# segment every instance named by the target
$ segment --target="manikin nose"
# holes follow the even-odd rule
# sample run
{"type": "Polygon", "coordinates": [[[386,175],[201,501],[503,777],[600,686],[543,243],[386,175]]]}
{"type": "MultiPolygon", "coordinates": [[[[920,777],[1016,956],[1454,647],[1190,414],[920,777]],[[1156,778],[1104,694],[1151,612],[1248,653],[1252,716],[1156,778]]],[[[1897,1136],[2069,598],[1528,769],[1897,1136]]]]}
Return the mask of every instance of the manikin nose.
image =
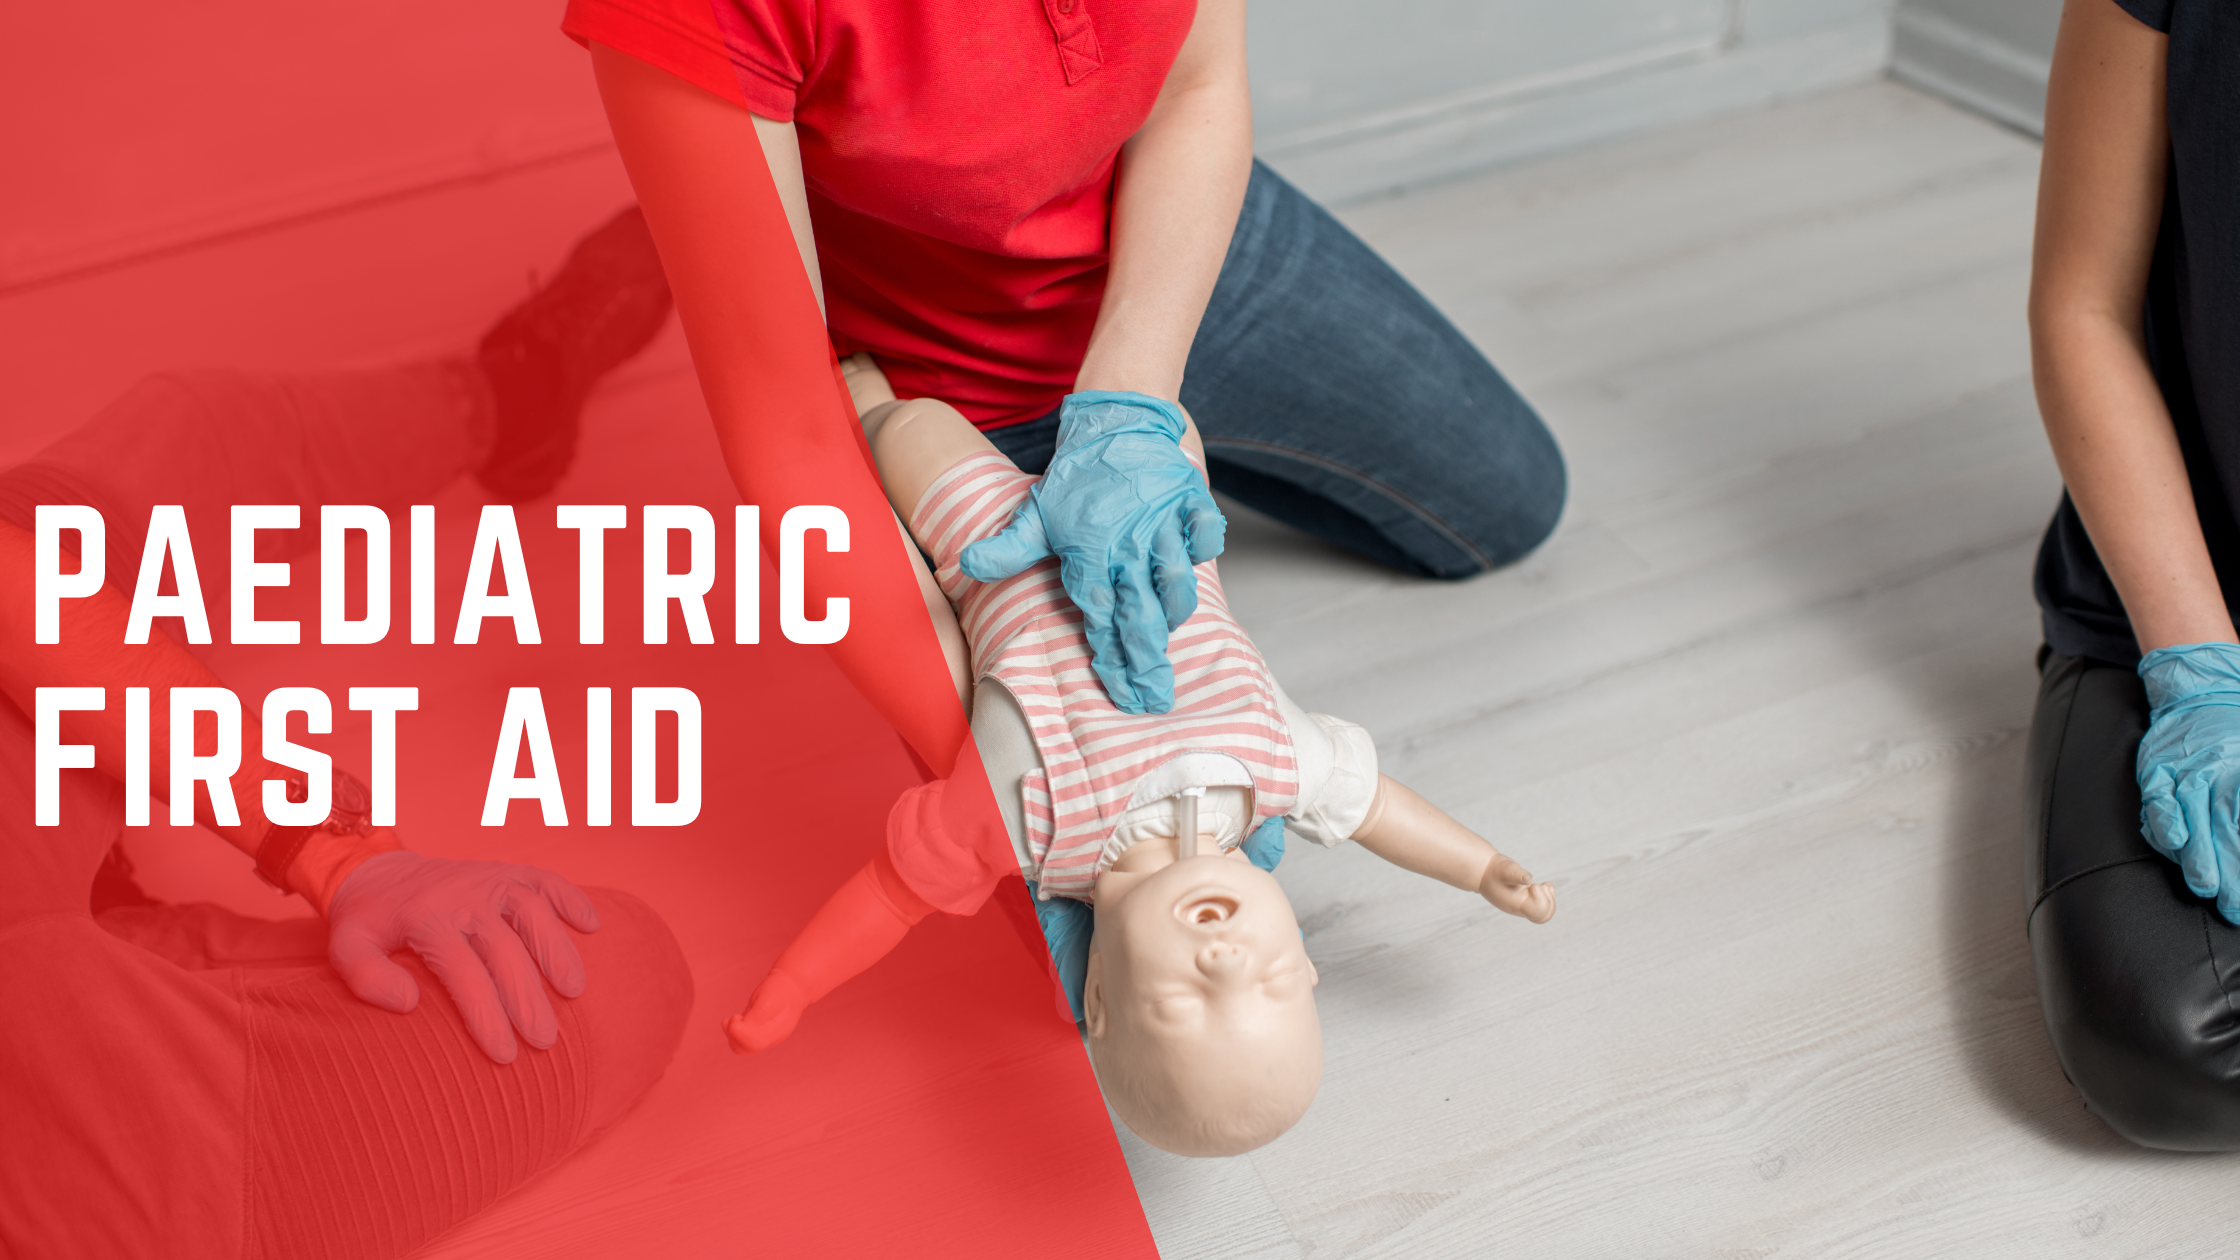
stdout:
{"type": "Polygon", "coordinates": [[[1243,975],[1249,963],[1249,958],[1243,949],[1229,942],[1217,940],[1208,944],[1197,953],[1195,960],[1197,968],[1210,979],[1220,982],[1231,982],[1243,975]]]}

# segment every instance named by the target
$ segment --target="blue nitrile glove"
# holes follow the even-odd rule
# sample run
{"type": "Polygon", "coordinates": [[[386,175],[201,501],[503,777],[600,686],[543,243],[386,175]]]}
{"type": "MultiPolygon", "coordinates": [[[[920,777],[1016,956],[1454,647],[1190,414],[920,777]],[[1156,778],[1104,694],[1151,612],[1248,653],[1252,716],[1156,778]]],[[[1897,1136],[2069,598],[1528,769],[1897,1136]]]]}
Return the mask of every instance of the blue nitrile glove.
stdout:
{"type": "Polygon", "coordinates": [[[1285,849],[1284,819],[1280,814],[1267,819],[1248,836],[1241,846],[1248,860],[1259,869],[1272,872],[1283,857],[1285,849]]]}
{"type": "Polygon", "coordinates": [[[1093,933],[1093,909],[1089,903],[1066,897],[1041,898],[1035,881],[1029,880],[1027,887],[1063,990],[1076,1024],[1085,1018],[1083,999],[1086,965],[1093,933]]]}
{"type": "Polygon", "coordinates": [[[2146,654],[2138,666],[2151,708],[2150,726],[2140,745],[2135,767],[2142,797],[2141,828],[2151,848],[2177,862],[2190,889],[2199,896],[2212,897],[2225,920],[2240,925],[2240,824],[2236,824],[2236,805],[2240,805],[2240,644],[2213,642],[2162,648],[2146,654]]]}
{"type": "Polygon", "coordinates": [[[1063,399],[1056,452],[1044,476],[1001,532],[965,547],[959,561],[963,573],[983,583],[1009,577],[1054,554],[1067,594],[1081,611],[1093,666],[1116,708],[1128,713],[1165,713],[1173,707],[1173,675],[1166,654],[1168,632],[1183,623],[1198,607],[1194,567],[1221,554],[1226,524],[1198,471],[1178,446],[1186,422],[1177,404],[1133,391],[1083,391],[1063,399]]]}

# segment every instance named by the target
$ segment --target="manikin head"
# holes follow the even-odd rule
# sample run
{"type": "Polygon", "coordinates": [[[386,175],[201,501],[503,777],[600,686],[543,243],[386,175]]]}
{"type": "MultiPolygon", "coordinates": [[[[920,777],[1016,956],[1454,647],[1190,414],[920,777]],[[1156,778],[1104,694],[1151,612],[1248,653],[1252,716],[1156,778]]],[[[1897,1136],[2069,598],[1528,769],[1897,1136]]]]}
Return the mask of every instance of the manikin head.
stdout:
{"type": "Polygon", "coordinates": [[[1108,1103],[1128,1128],[1162,1150],[1189,1156],[1229,1156],[1260,1147],[1288,1129],[1303,1115],[1319,1084],[1323,1056],[1313,990],[1319,978],[1305,953],[1294,913],[1278,882],[1235,851],[1215,857],[1209,837],[1198,856],[1176,858],[1173,840],[1147,840],[1130,848],[1096,883],[1094,947],[1087,964],[1084,1004],[1090,1054],[1108,1103]]]}

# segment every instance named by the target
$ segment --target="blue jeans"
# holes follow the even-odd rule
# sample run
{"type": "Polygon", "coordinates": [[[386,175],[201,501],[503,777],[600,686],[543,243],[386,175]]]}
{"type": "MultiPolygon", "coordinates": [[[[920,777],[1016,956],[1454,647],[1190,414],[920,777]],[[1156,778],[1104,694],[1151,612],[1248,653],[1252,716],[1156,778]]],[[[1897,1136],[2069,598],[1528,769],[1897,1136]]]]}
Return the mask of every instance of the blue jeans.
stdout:
{"type": "MultiPolygon", "coordinates": [[[[1204,437],[1213,488],[1252,508],[1393,569],[1439,578],[1463,578],[1516,560],[1544,541],[1557,523],[1567,488],[1562,455],[1539,417],[1483,355],[1404,279],[1332,216],[1256,161],[1234,236],[1189,356],[1180,397],[1204,437]]],[[[1026,472],[1043,472],[1055,450],[1056,412],[986,434],[1026,472]]]]}

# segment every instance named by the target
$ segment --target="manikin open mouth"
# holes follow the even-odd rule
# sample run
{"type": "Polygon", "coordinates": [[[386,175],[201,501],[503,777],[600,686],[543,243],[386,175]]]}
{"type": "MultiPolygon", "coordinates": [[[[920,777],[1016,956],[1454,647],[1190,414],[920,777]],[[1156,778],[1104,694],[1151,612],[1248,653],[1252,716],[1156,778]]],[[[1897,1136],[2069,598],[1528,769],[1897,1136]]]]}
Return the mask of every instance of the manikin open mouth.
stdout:
{"type": "Polygon", "coordinates": [[[1177,906],[1176,913],[1185,923],[1196,925],[1208,925],[1226,922],[1238,912],[1241,903],[1229,892],[1207,889],[1190,894],[1177,906]]]}

